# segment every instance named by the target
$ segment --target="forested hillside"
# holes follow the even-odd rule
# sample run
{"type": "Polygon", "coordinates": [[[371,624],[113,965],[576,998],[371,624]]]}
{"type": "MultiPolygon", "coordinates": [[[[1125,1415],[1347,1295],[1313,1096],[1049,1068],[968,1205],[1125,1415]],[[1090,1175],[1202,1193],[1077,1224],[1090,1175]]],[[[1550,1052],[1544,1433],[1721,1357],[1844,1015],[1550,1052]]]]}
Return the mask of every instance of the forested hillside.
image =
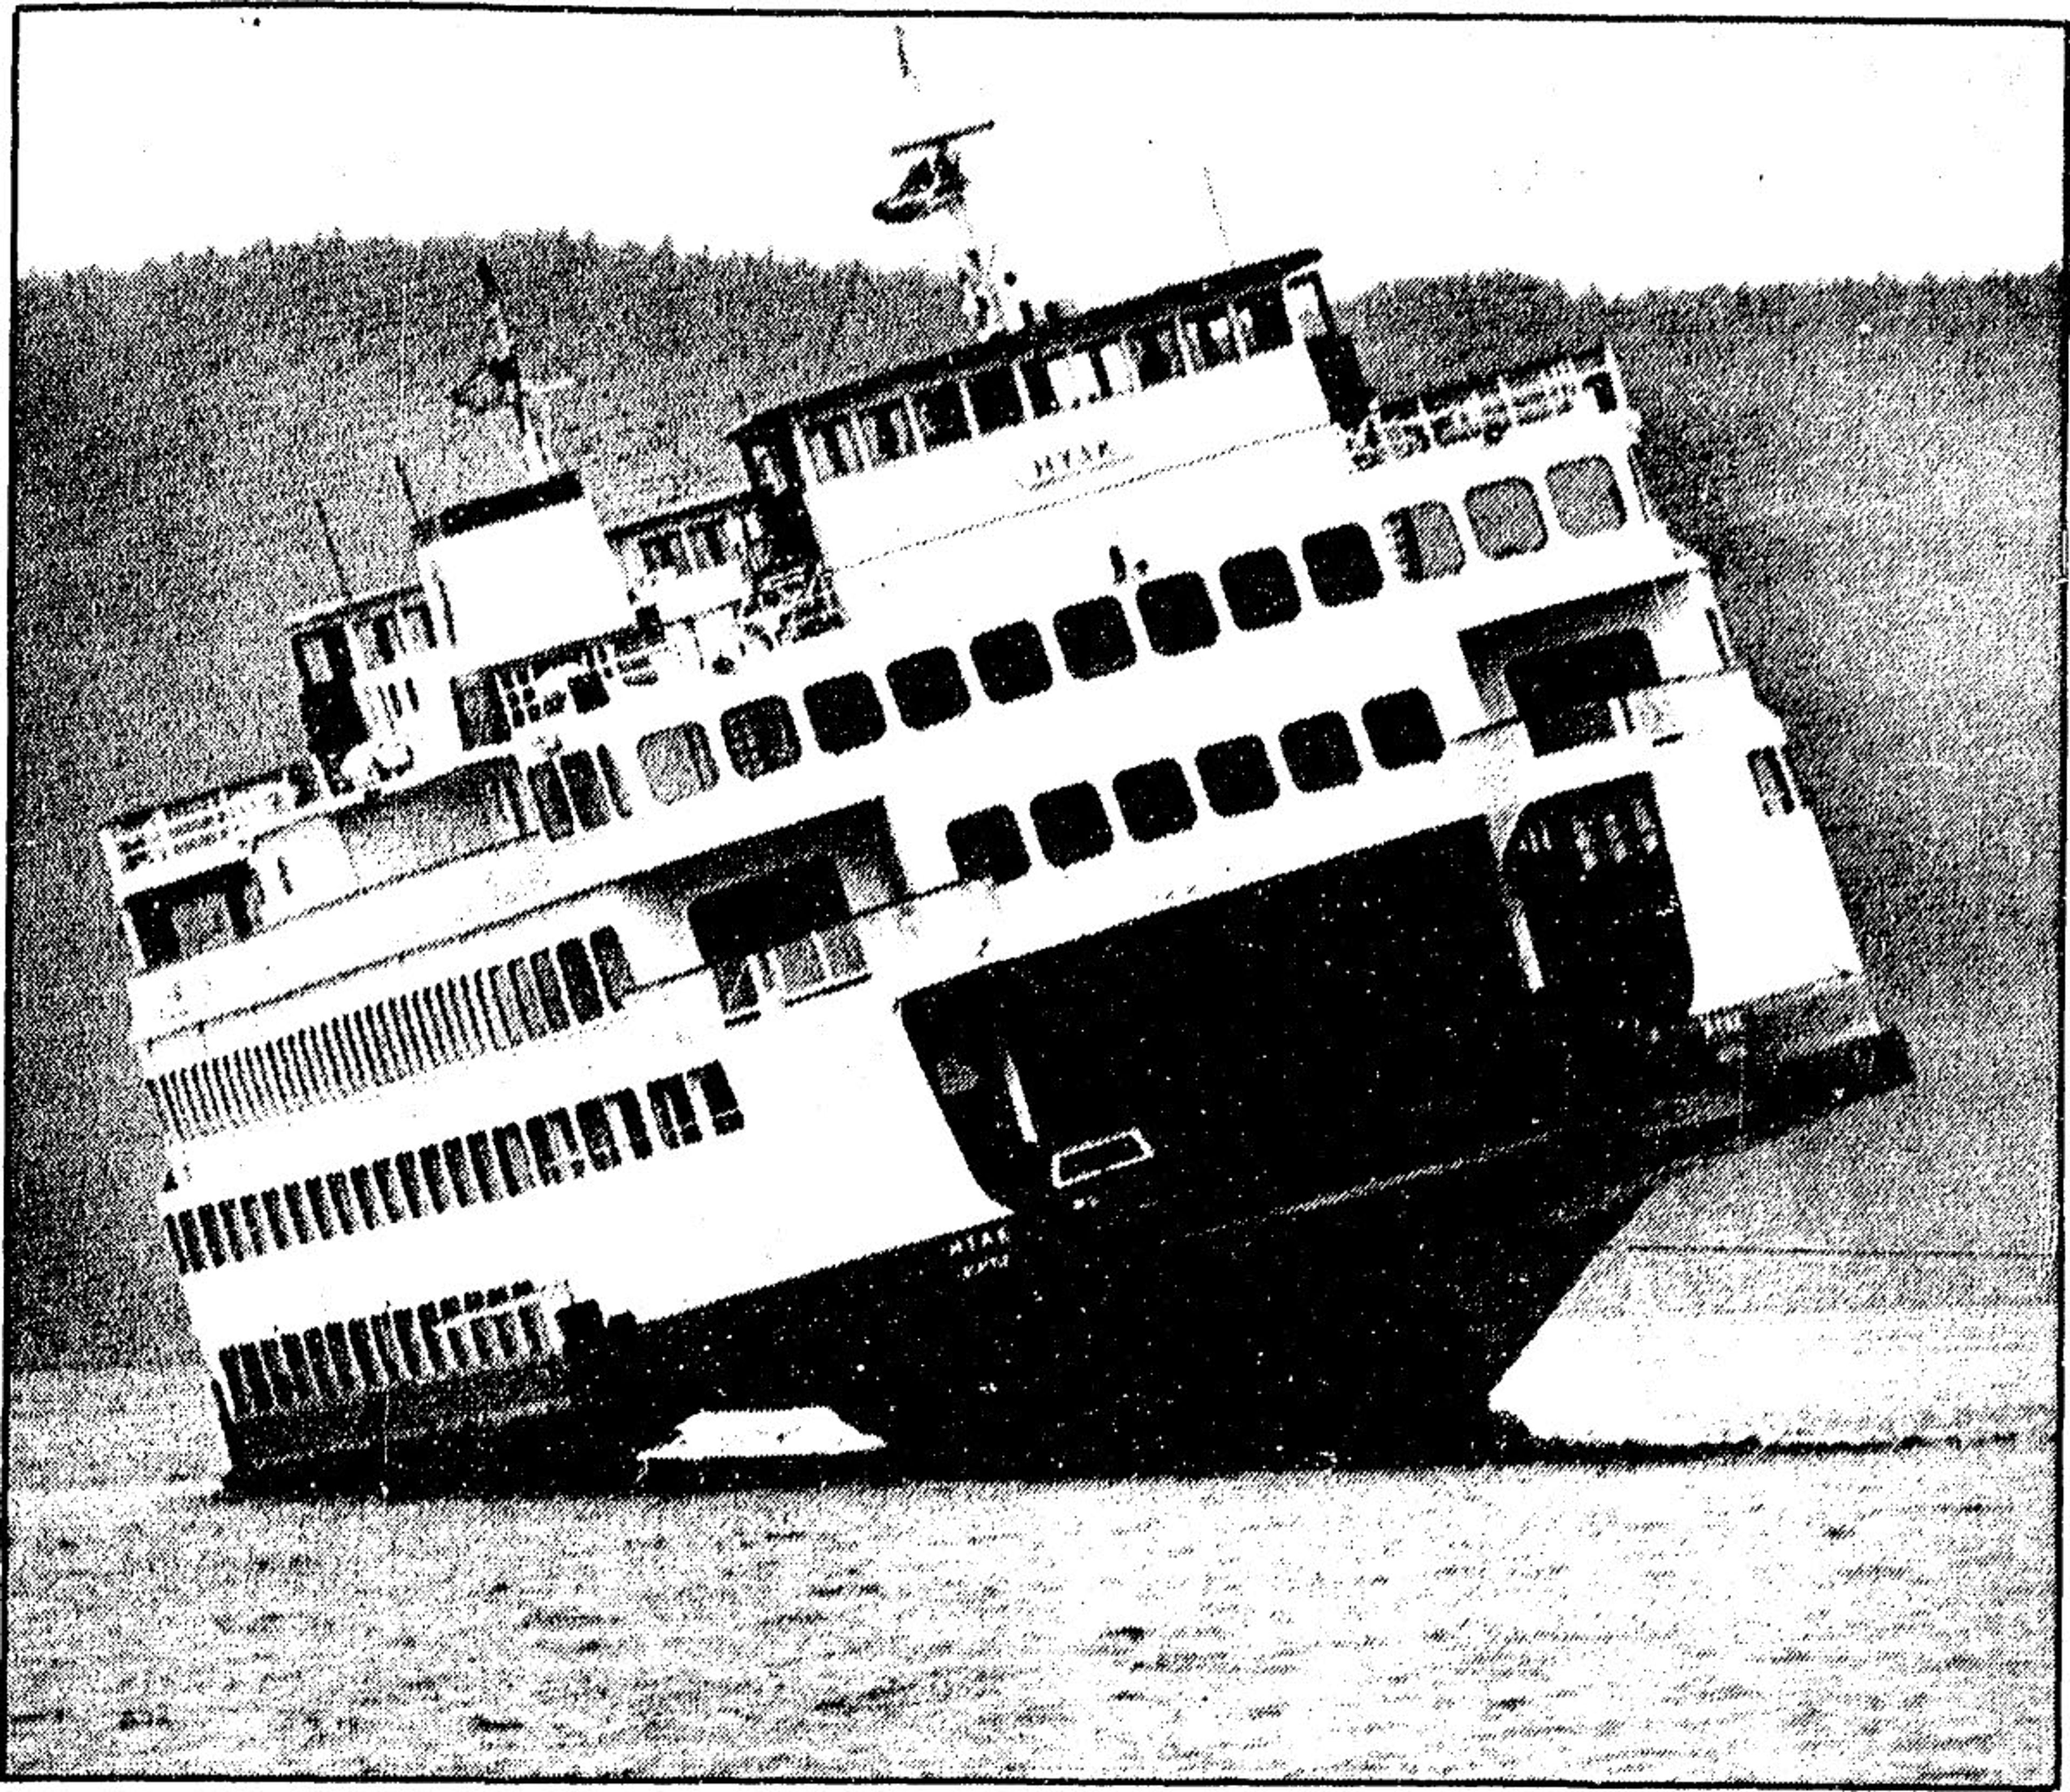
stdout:
{"type": "MultiPolygon", "coordinates": [[[[1790,725],[1867,951],[1919,1048],[1921,1089],[1674,1191],[1641,1221],[1657,1235],[2027,1248],[2052,1198],[2057,718],[2058,283],[2053,276],[1663,294],[1609,301],[1512,274],[1402,283],[1338,301],[1382,390],[1397,392],[1610,336],[1648,427],[1642,455],[1663,508],[1685,538],[1718,557],[1741,644],[1790,725]]],[[[423,499],[437,503],[494,477],[450,431],[442,398],[477,349],[472,243],[329,241],[18,285],[14,407],[8,1303],[16,1345],[32,1353],[131,1353],[178,1335],[177,1300],[149,1213],[158,1170],[149,1116],[121,1055],[123,974],[93,836],[106,814],[274,763],[297,746],[279,619],[330,577],[310,500],[328,504],[356,582],[399,577],[407,562],[391,458],[399,445],[423,499]]],[[[561,443],[613,517],[736,480],[723,432],[747,408],[951,340],[959,326],[949,292],[926,276],[608,245],[559,235],[489,244],[522,335],[571,386],[556,408],[561,443]]]]}

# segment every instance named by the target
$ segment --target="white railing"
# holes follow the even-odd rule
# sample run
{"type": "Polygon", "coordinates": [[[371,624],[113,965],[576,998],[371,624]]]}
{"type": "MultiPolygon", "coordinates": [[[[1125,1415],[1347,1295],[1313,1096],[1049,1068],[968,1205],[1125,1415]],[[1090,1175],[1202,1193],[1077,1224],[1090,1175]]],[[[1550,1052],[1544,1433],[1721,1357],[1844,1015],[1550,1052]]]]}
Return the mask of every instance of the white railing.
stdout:
{"type": "Polygon", "coordinates": [[[288,767],[265,778],[218,789],[158,807],[141,815],[102,829],[101,844],[111,878],[118,881],[143,868],[215,851],[227,844],[244,843],[275,817],[290,812],[313,799],[315,780],[299,768],[288,767]]]}
{"type": "Polygon", "coordinates": [[[1622,402],[1622,383],[1613,353],[1606,344],[1593,354],[1569,357],[1522,374],[1502,374],[1433,402],[1426,397],[1378,404],[1347,431],[1347,444],[1356,467],[1362,470],[1470,441],[1497,442],[1512,429],[1544,421],[1582,407],[1585,394],[1594,404],[1590,382],[1607,381],[1602,409],[1619,408],[1622,402]]]}

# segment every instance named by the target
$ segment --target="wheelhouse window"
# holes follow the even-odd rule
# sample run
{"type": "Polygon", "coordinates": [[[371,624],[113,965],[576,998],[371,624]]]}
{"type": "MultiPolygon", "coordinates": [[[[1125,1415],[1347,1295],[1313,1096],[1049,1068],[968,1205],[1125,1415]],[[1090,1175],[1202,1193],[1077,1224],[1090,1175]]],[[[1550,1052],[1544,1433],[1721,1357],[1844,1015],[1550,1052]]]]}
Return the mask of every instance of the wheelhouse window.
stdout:
{"type": "Polygon", "coordinates": [[[1389,515],[1388,524],[1404,578],[1413,582],[1456,574],[1465,564],[1462,546],[1451,514],[1445,504],[1434,500],[1397,510],[1389,515]]]}
{"type": "Polygon", "coordinates": [[[824,481],[845,476],[860,469],[861,459],[853,422],[845,415],[816,420],[807,425],[804,433],[811,465],[816,480],[824,481]]]}
{"type": "Polygon", "coordinates": [[[959,664],[953,651],[946,647],[927,649],[892,662],[886,668],[886,681],[902,719],[910,729],[926,729],[963,715],[969,708],[971,699],[959,664]]]}
{"type": "Polygon", "coordinates": [[[1279,733],[1281,751],[1295,789],[1305,794],[1352,784],[1358,780],[1363,770],[1349,725],[1341,714],[1328,711],[1287,725],[1279,733]]]}
{"type": "Polygon", "coordinates": [[[1131,332],[1125,340],[1139,386],[1147,390],[1180,376],[1184,373],[1175,325],[1166,322],[1131,332]]]}
{"type": "Polygon", "coordinates": [[[875,742],[882,737],[888,729],[885,712],[873,680],[865,674],[858,671],[808,685],[802,692],[804,708],[817,745],[831,754],[841,754],[875,742]]]}
{"type": "Polygon", "coordinates": [[[1041,632],[1031,621],[1021,620],[985,631],[972,639],[971,659],[980,684],[988,697],[997,703],[1006,704],[1048,691],[1053,684],[1053,673],[1041,632]]]}
{"type": "Polygon", "coordinates": [[[718,769],[707,733],[701,723],[688,722],[650,733],[639,741],[636,750],[650,788],[657,800],[669,805],[710,789],[717,781],[718,769]]]}
{"type": "Polygon", "coordinates": [[[1543,548],[1547,538],[1545,523],[1535,493],[1527,480],[1511,477],[1473,487],[1466,494],[1465,508],[1479,550],[1490,560],[1500,560],[1536,552],[1543,548]]]}
{"type": "Polygon", "coordinates": [[[919,451],[918,438],[903,394],[865,410],[861,415],[861,431],[873,463],[881,465],[907,458],[919,451]]]}
{"type": "Polygon", "coordinates": [[[1062,409],[1062,402],[1051,374],[1052,363],[1041,361],[1031,361],[1020,364],[1021,377],[1027,391],[1032,414],[1038,418],[1052,414],[1062,409]]]}
{"type": "Polygon", "coordinates": [[[1029,813],[1043,855],[1051,865],[1062,869],[1107,853],[1113,845],[1113,830],[1098,791],[1088,782],[1081,782],[1043,793],[1032,800],[1029,813]]]}
{"type": "Polygon", "coordinates": [[[1419,688],[1376,696],[1361,708],[1361,721],[1377,762],[1384,769],[1399,769],[1413,764],[1437,761],[1444,751],[1444,738],[1427,694],[1419,688]]]}
{"type": "Polygon", "coordinates": [[[1346,523],[1305,537],[1302,545],[1303,557],[1319,602],[1326,606],[1337,606],[1369,599],[1380,590],[1383,578],[1378,557],[1367,529],[1356,523],[1346,523]]]}
{"type": "Polygon", "coordinates": [[[1059,409],[1073,409],[1098,402],[1112,394],[1095,351],[1081,349],[1050,357],[1040,365],[1040,370],[1059,409]]]}
{"type": "Polygon", "coordinates": [[[979,434],[989,434],[1022,422],[1025,414],[1024,403],[1013,365],[1010,364],[977,372],[970,378],[968,390],[972,414],[979,434]]]}
{"type": "Polygon", "coordinates": [[[1221,306],[1199,308],[1184,315],[1180,320],[1181,333],[1193,365],[1201,371],[1233,361],[1239,357],[1236,325],[1228,311],[1221,306]]]}
{"type": "Polygon", "coordinates": [[[1233,623],[1239,631],[1254,631],[1290,621],[1298,614],[1301,605],[1298,589],[1284,554],[1276,548],[1265,548],[1233,557],[1221,565],[1221,586],[1233,623]]]}
{"type": "Polygon", "coordinates": [[[1196,573],[1181,573],[1147,582],[1138,590],[1137,602],[1146,637],[1153,651],[1163,656],[1177,656],[1211,646],[1220,636],[1220,620],[1202,578],[1196,573]]]}
{"type": "Polygon", "coordinates": [[[1277,288],[1266,288],[1238,299],[1234,308],[1238,335],[1246,354],[1255,355],[1290,345],[1293,337],[1283,292],[1277,288]]]}
{"type": "Polygon", "coordinates": [[[1577,537],[1621,528],[1626,516],[1623,499],[1609,461],[1599,455],[1557,463],[1547,470],[1546,484],[1556,518],[1565,533],[1577,537]]]}
{"type": "Polygon", "coordinates": [[[1064,606],[1055,614],[1054,623],[1058,647],[1067,668],[1076,679],[1089,681],[1124,669],[1135,663],[1137,651],[1122,606],[1114,598],[1105,596],[1064,606]]]}
{"type": "Polygon", "coordinates": [[[1196,754],[1196,765],[1210,810],[1221,817],[1232,817],[1265,809],[1275,802],[1280,792],[1278,780],[1262,740],[1256,736],[1245,736],[1213,744],[1196,754]]]}
{"type": "Polygon", "coordinates": [[[1798,806],[1798,800],[1781,755],[1773,747],[1762,747],[1748,753],[1749,769],[1765,814],[1771,818],[1790,814],[1798,806]]]}
{"type": "Polygon", "coordinates": [[[997,806],[951,821],[947,830],[947,841],[959,880],[985,880],[996,884],[1010,883],[1027,874],[1032,863],[1017,818],[1009,807],[997,806]]]}
{"type": "Polygon", "coordinates": [[[800,743],[789,704],[780,696],[768,696],[728,708],[721,716],[721,733],[734,768],[743,778],[754,779],[797,764],[801,754],[800,743]]]}
{"type": "Polygon", "coordinates": [[[650,574],[669,573],[681,574],[688,571],[688,549],[679,532],[673,529],[641,538],[639,544],[644,571],[650,574]]]}
{"type": "Polygon", "coordinates": [[[1125,827],[1133,840],[1148,843],[1190,830],[1197,820],[1197,806],[1183,769],[1175,760],[1166,758],[1130,768],[1117,774],[1114,781],[1115,797],[1125,827]]]}
{"type": "Polygon", "coordinates": [[[960,382],[950,381],[915,395],[915,407],[918,416],[921,437],[929,448],[937,448],[968,439],[972,431],[960,382]]]}

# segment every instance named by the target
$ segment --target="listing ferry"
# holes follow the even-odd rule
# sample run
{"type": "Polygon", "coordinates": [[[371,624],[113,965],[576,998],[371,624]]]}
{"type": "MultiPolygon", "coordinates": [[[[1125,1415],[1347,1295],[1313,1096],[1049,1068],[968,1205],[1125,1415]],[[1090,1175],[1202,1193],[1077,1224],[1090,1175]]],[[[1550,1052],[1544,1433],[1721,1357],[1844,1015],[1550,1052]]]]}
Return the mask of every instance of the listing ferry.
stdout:
{"type": "MultiPolygon", "coordinates": [[[[162,1214],[239,1491],[614,1484],[695,1413],[826,1406],[922,1471],[1079,1469],[1378,1459],[1489,1439],[1488,1392],[1588,1264],[1663,1180],[1911,1080],[1904,1038],[1880,1018],[1784,735],[1737,656],[1706,563],[1663,526],[1634,459],[1640,427],[1607,345],[1410,397],[1377,398],[1306,249],[1083,311],[1025,300],[976,250],[963,257],[970,341],[751,415],[736,431],[744,488],[608,527],[579,471],[562,464],[484,263],[485,353],[452,398],[509,448],[513,484],[411,518],[416,579],[319,602],[286,618],[309,750],[286,768],[116,820],[101,836],[132,977],[133,1043],[167,1140],[162,1214]]],[[[882,217],[962,211],[955,134],[930,140],[882,217]]]]}

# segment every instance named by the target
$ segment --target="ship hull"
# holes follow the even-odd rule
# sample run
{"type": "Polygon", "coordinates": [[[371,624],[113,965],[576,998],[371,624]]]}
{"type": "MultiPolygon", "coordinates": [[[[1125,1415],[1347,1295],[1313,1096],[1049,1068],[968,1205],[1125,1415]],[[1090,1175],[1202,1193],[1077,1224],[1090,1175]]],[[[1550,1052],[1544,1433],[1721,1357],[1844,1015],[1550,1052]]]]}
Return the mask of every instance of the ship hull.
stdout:
{"type": "Polygon", "coordinates": [[[693,1411],[829,1406],[918,1472],[1090,1472],[1459,1455],[1495,1441],[1487,1394],[1578,1277],[1664,1178],[1910,1080],[1903,1036],[1880,1025],[1854,982],[1796,994],[1704,1025],[1632,1007],[1582,1014],[1533,993],[1520,965],[1485,827],[1466,824],[1392,842],[908,993],[899,1019],[972,1176],[1001,1211],[1000,1218],[653,1320],[571,1308],[557,1357],[299,1412],[225,1418],[235,1489],[412,1489],[619,1485],[693,1411]]]}

